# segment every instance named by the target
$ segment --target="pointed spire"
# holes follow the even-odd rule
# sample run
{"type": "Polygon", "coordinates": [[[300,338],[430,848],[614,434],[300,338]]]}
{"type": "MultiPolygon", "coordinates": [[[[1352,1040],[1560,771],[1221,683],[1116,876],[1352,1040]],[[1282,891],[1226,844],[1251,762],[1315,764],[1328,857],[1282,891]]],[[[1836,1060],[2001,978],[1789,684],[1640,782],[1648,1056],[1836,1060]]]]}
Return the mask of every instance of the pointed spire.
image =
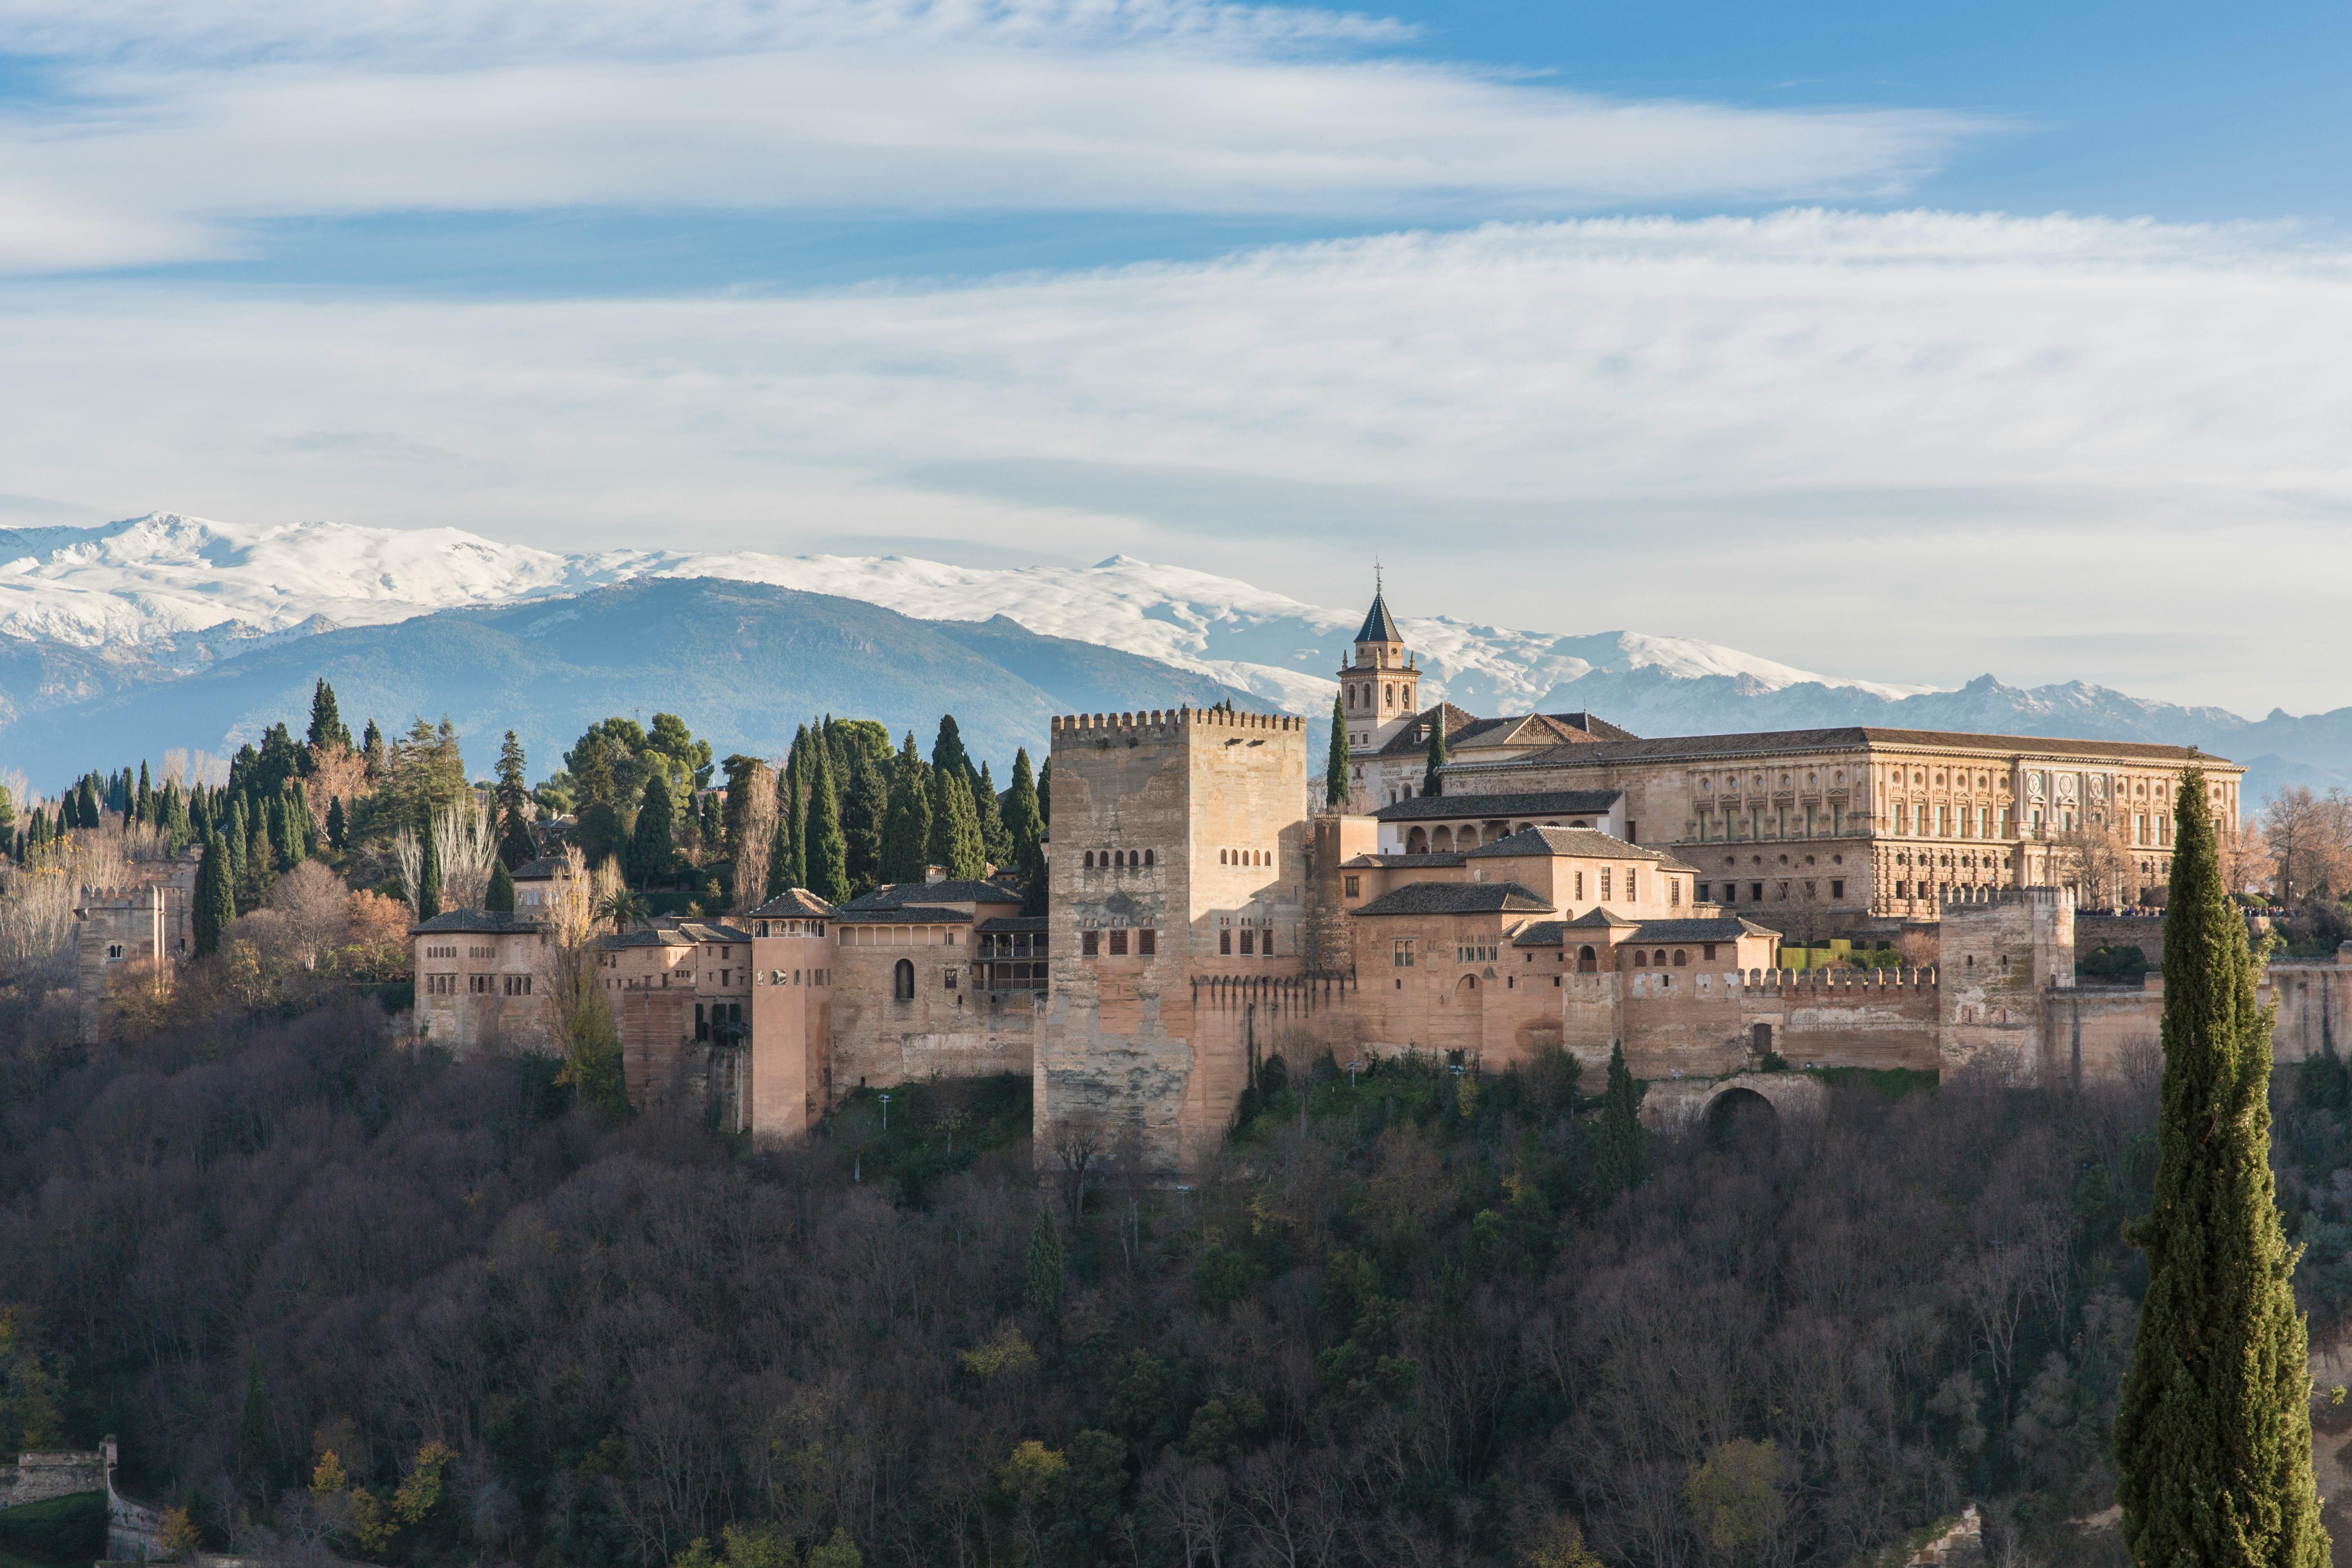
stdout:
{"type": "Polygon", "coordinates": [[[1385,604],[1384,594],[1376,590],[1376,595],[1365,622],[1354,639],[1358,644],[1375,643],[1400,644],[1403,641],[1401,631],[1385,604]]]}

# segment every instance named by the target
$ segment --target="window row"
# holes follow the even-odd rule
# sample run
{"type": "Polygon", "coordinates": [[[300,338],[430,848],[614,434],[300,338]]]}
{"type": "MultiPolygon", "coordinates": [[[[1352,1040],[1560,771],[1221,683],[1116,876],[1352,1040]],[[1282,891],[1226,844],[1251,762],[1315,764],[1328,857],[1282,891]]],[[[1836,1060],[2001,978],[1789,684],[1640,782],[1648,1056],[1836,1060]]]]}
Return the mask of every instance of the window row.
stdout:
{"type": "Polygon", "coordinates": [[[1133,952],[1139,956],[1156,956],[1156,928],[1114,928],[1108,931],[1087,930],[1080,932],[1080,952],[1082,957],[1091,958],[1103,955],[1103,939],[1108,938],[1108,952],[1110,956],[1127,956],[1129,952],[1130,935],[1134,942],[1133,952]]]}
{"type": "MultiPolygon", "coordinates": [[[[1276,931],[1270,926],[1261,931],[1255,928],[1244,927],[1239,930],[1239,956],[1276,956],[1276,931]]],[[[1234,955],[1234,929],[1227,928],[1219,931],[1219,953],[1223,956],[1234,955]]]]}
{"type": "MultiPolygon", "coordinates": [[[[1741,902],[1741,882],[1727,881],[1719,884],[1699,883],[1695,888],[1695,898],[1701,902],[1709,900],[1711,889],[1719,889],[1719,902],[1728,906],[1741,902]]],[[[1813,880],[1780,879],[1771,884],[1780,900],[1789,900],[1795,889],[1803,900],[1815,900],[1819,895],[1819,883],[1813,880]]],[[[1747,884],[1746,901],[1752,903],[1766,901],[1768,882],[1751,881],[1747,884]]],[[[1828,883],[1831,900],[1843,900],[1845,897],[1845,880],[1832,878],[1828,883]]]]}
{"type": "Polygon", "coordinates": [[[1229,848],[1219,850],[1219,864],[1265,867],[1272,864],[1272,850],[1229,848]]]}
{"type": "Polygon", "coordinates": [[[803,984],[816,986],[829,985],[831,971],[827,968],[812,968],[805,970],[772,970],[762,974],[755,972],[755,982],[773,986],[796,985],[803,984]]]}
{"type": "Polygon", "coordinates": [[[1155,866],[1155,852],[1150,848],[1139,851],[1118,849],[1084,852],[1082,866],[1084,869],[1105,868],[1150,868],[1155,866]]]}

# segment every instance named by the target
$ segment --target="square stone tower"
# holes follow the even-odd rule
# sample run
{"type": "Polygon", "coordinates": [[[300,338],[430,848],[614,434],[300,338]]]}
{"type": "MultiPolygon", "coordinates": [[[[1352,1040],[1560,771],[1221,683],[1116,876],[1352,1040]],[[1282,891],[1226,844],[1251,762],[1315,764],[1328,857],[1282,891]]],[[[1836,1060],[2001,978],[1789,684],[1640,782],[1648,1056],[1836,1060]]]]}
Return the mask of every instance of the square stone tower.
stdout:
{"type": "Polygon", "coordinates": [[[1053,810],[1050,900],[1051,992],[1034,1073],[1036,1154],[1042,1167],[1057,1168],[1075,1159],[1130,1158],[1160,1171],[1183,1169],[1196,1150],[1222,1136],[1247,1079],[1246,1045],[1227,1028],[1204,1031],[1196,982],[1286,979],[1299,974],[1307,931],[1306,721],[1285,715],[1182,710],[1060,718],[1052,726],[1053,810]]]}

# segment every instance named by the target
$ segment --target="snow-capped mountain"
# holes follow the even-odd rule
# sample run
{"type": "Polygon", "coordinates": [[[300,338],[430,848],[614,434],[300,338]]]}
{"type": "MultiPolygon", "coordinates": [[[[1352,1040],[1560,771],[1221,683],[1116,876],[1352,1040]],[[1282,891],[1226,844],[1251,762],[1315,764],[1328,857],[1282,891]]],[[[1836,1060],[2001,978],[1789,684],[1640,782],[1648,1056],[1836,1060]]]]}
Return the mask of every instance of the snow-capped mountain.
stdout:
{"type": "MultiPolygon", "coordinates": [[[[916,559],[633,551],[561,554],[448,529],[394,530],[318,522],[255,526],[159,513],[90,529],[0,530],[0,750],[31,739],[20,721],[45,713],[45,733],[99,701],[320,633],[402,623],[440,612],[588,594],[656,578],[730,579],[866,603],[925,623],[983,623],[1003,616],[1030,633],[1136,655],[1320,722],[1363,606],[1318,606],[1225,576],[1117,556],[1087,567],[970,568],[916,559]]],[[[1906,687],[1818,674],[1703,641],[1625,631],[1559,636],[1428,616],[1401,622],[1424,669],[1423,695],[1482,713],[1590,710],[1643,735],[1861,724],[2191,743],[2250,764],[2250,800],[2283,784],[2352,782],[2352,711],[2250,721],[2221,709],[2185,709],[2074,681],[2022,690],[1986,676],[1954,689],[1906,687]]]]}
{"type": "MultiPolygon", "coordinates": [[[[1363,611],[1314,605],[1227,577],[1116,556],[1089,567],[968,568],[916,559],[632,551],[564,554],[490,541],[456,529],[391,530],[331,523],[236,524],[160,512],[93,529],[0,530],[0,636],[192,668],[283,634],[399,621],[441,609],[571,595],[648,576],[730,578],[863,600],[921,619],[981,621],[1003,614],[1039,635],[1072,638],[1140,655],[1258,694],[1289,710],[1318,714],[1330,703],[1333,669],[1363,611]]],[[[1728,677],[1764,692],[1812,684],[1895,699],[1924,689],[1822,676],[1702,641],[1622,631],[1565,637],[1433,617],[1405,617],[1405,633],[1430,677],[1425,691],[1476,711],[1529,710],[1558,689],[1599,672],[1654,671],[1676,678],[1728,677]]]]}

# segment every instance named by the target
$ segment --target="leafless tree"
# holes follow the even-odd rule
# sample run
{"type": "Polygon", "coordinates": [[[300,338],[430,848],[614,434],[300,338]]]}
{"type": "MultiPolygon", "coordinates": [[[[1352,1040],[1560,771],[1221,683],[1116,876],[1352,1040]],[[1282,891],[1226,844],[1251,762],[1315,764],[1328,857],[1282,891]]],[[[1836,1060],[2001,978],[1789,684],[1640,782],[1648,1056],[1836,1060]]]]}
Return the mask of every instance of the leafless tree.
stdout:
{"type": "Polygon", "coordinates": [[[2281,790],[2267,802],[2260,818],[2261,838],[2271,861],[2271,871],[2280,903],[2292,907],[2300,894],[2352,886],[2352,797],[2336,789],[2318,795],[2307,786],[2291,786],[2281,790]]]}

